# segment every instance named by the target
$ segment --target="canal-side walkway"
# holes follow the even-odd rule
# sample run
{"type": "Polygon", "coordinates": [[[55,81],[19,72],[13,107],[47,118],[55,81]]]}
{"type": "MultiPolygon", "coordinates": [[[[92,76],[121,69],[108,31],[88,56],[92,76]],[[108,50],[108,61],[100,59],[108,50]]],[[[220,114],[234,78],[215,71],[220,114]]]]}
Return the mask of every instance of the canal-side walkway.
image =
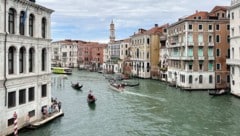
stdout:
{"type": "Polygon", "coordinates": [[[31,123],[27,126],[25,127],[29,129],[34,129],[38,128],[47,123],[55,119],[64,115],[64,113],[61,109],[59,112],[56,112],[49,116],[40,120],[36,121],[35,121],[31,123]]]}

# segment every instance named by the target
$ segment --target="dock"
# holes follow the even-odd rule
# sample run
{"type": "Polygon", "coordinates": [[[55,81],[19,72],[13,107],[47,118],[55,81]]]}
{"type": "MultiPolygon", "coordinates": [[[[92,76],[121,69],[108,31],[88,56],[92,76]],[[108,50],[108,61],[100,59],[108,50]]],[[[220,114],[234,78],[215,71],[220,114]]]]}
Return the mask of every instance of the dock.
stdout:
{"type": "Polygon", "coordinates": [[[64,116],[64,114],[62,110],[59,112],[57,112],[50,116],[44,119],[30,123],[26,128],[31,129],[35,129],[40,127],[45,124],[46,124],[51,121],[59,117],[64,116]]]}

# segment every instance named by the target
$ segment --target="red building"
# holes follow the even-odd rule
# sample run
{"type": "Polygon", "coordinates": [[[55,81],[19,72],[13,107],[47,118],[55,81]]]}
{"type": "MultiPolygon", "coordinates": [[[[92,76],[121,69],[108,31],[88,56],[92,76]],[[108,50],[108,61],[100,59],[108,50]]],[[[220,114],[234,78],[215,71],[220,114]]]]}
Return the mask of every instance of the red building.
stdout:
{"type": "Polygon", "coordinates": [[[94,70],[95,71],[99,69],[101,69],[103,62],[103,49],[107,46],[106,44],[102,44],[95,42],[81,42],[83,43],[79,43],[78,48],[78,60],[79,68],[86,69],[94,70]]]}

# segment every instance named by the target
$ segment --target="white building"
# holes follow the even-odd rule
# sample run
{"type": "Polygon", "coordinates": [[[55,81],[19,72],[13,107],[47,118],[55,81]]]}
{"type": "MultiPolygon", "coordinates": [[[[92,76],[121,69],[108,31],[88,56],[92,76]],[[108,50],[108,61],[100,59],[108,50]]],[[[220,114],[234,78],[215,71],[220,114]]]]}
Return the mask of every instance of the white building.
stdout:
{"type": "Polygon", "coordinates": [[[232,94],[240,96],[240,58],[240,46],[239,48],[240,40],[240,34],[238,30],[239,30],[240,24],[240,17],[239,19],[240,13],[240,0],[232,0],[231,3],[230,12],[229,10],[230,16],[230,40],[230,59],[227,60],[227,62],[230,66],[230,79],[231,83],[230,85],[232,94]]]}
{"type": "Polygon", "coordinates": [[[16,111],[18,118],[18,128],[21,128],[26,122],[29,115],[29,122],[35,121],[42,118],[41,110],[43,106],[47,106],[51,104],[51,79],[50,75],[51,71],[50,67],[51,55],[51,50],[50,46],[51,38],[51,14],[53,10],[46,8],[35,3],[35,1],[23,0],[0,0],[0,61],[3,63],[0,63],[0,135],[6,135],[14,131],[14,126],[13,122],[14,120],[13,115],[16,111]]]}
{"type": "Polygon", "coordinates": [[[70,40],[65,40],[63,41],[58,41],[54,42],[51,44],[52,50],[52,62],[54,66],[55,64],[62,67],[78,67],[78,41],[70,40]]]}

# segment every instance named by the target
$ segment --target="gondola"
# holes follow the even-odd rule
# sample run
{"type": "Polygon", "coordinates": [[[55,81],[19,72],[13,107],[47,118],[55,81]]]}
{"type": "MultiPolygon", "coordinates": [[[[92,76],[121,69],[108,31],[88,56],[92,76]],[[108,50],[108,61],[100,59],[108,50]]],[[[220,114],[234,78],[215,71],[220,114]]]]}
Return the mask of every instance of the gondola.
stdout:
{"type": "Polygon", "coordinates": [[[97,99],[94,97],[91,99],[87,98],[88,105],[89,104],[94,104],[95,103],[97,99]]]}
{"type": "Polygon", "coordinates": [[[79,83],[73,84],[73,82],[71,86],[75,89],[80,90],[83,86],[84,85],[79,85],[79,83]]]}
{"type": "Polygon", "coordinates": [[[216,96],[218,96],[223,95],[228,93],[228,91],[223,89],[222,89],[219,91],[214,90],[216,91],[209,91],[209,95],[216,96]]]}

